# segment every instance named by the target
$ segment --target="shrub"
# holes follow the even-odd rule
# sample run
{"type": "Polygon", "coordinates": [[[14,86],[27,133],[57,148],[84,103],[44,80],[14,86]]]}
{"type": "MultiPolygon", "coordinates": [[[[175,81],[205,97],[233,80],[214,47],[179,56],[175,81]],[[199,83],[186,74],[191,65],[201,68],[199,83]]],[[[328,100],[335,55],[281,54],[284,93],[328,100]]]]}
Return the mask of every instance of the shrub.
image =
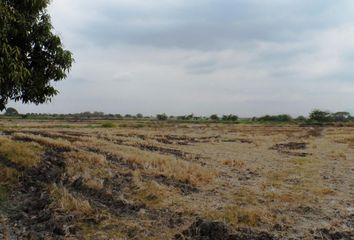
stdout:
{"type": "Polygon", "coordinates": [[[351,118],[351,116],[349,112],[338,112],[331,114],[331,117],[333,121],[340,122],[345,122],[350,120],[351,118]]]}
{"type": "Polygon", "coordinates": [[[162,121],[164,121],[168,119],[168,116],[164,113],[162,114],[157,114],[156,116],[157,120],[162,121]]]}
{"type": "Polygon", "coordinates": [[[304,116],[303,116],[299,116],[294,120],[302,122],[307,120],[306,119],[304,116]]]}
{"type": "Polygon", "coordinates": [[[238,116],[231,114],[229,115],[223,115],[222,118],[223,121],[237,121],[238,120],[238,116]]]}
{"type": "Polygon", "coordinates": [[[280,122],[287,122],[292,120],[291,116],[290,116],[286,114],[283,114],[279,115],[266,115],[256,119],[259,121],[263,121],[280,122]]]}
{"type": "Polygon", "coordinates": [[[313,121],[322,122],[327,122],[331,120],[331,116],[330,112],[326,111],[323,111],[316,109],[312,111],[309,116],[309,119],[313,121]]]}
{"type": "Polygon", "coordinates": [[[106,128],[114,128],[115,126],[116,125],[110,122],[105,122],[107,123],[103,123],[101,126],[101,127],[106,128]]]}
{"type": "Polygon", "coordinates": [[[219,118],[217,114],[212,114],[209,118],[212,120],[219,120],[219,118]]]}

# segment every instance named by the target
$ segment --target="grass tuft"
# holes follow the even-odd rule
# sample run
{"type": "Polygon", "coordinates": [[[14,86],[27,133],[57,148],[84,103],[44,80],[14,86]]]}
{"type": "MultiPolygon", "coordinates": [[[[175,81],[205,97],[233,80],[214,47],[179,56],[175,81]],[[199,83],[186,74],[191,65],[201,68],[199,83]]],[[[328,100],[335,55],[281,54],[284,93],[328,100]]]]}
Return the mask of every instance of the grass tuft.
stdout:
{"type": "Polygon", "coordinates": [[[114,123],[110,122],[106,122],[100,125],[102,126],[100,127],[105,128],[112,128],[116,127],[114,123]]]}
{"type": "Polygon", "coordinates": [[[53,184],[53,185],[50,186],[50,193],[54,200],[50,207],[56,210],[61,210],[67,213],[73,214],[77,216],[91,216],[89,215],[95,214],[95,210],[93,209],[88,201],[75,197],[64,187],[53,184]]]}
{"type": "Polygon", "coordinates": [[[31,167],[35,166],[39,163],[41,159],[42,149],[38,144],[32,143],[28,143],[16,142],[10,139],[1,137],[0,140],[0,156],[1,156],[14,163],[20,166],[27,167],[31,167]]]}

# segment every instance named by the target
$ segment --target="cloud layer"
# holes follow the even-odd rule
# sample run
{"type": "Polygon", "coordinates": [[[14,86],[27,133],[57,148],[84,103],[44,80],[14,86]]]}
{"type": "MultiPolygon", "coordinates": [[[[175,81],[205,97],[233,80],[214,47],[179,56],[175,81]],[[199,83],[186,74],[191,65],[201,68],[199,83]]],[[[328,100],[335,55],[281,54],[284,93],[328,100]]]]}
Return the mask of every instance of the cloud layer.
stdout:
{"type": "Polygon", "coordinates": [[[136,113],[153,114],[164,112],[171,114],[193,113],[207,115],[213,113],[233,113],[245,116],[279,113],[304,114],[317,107],[334,111],[345,110],[354,112],[354,8],[354,1],[306,0],[238,0],[234,1],[222,0],[198,0],[194,1],[178,0],[124,0],[84,1],[54,0],[50,8],[53,23],[57,32],[61,35],[66,46],[74,53],[76,62],[68,79],[58,84],[61,94],[54,99],[52,103],[39,106],[26,106],[15,104],[22,112],[76,112],[94,110],[117,113],[136,113]]]}

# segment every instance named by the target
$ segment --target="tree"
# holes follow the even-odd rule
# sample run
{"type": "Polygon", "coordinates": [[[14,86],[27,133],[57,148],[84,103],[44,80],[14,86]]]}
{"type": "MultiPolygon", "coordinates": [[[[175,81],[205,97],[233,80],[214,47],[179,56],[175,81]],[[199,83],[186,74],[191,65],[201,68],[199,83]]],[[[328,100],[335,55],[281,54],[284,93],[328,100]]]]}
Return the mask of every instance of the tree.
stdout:
{"type": "Polygon", "coordinates": [[[301,115],[296,118],[294,119],[297,121],[301,122],[306,121],[306,118],[303,116],[301,115]]]}
{"type": "Polygon", "coordinates": [[[231,114],[229,115],[223,115],[222,118],[223,121],[237,121],[238,120],[238,116],[231,114]]]}
{"type": "Polygon", "coordinates": [[[216,120],[214,121],[219,120],[219,118],[217,114],[212,114],[209,118],[212,120],[216,120]]]}
{"type": "Polygon", "coordinates": [[[15,116],[19,114],[17,110],[15,108],[9,107],[8,109],[7,107],[5,114],[3,115],[10,116],[15,116]]]}
{"type": "Polygon", "coordinates": [[[162,114],[157,114],[156,116],[157,120],[162,121],[164,121],[168,119],[168,116],[164,113],[162,114]]]}
{"type": "Polygon", "coordinates": [[[343,122],[347,121],[351,119],[351,116],[349,112],[335,112],[337,113],[333,113],[332,116],[331,116],[334,121],[339,122],[343,122]]]}
{"type": "Polygon", "coordinates": [[[0,110],[4,110],[9,100],[20,101],[24,103],[32,103],[39,104],[49,101],[59,92],[51,85],[53,81],[57,81],[65,79],[72,65],[73,61],[71,52],[65,50],[59,37],[52,32],[53,28],[51,24],[50,17],[46,10],[50,0],[0,0],[0,110]]]}
{"type": "Polygon", "coordinates": [[[256,120],[261,121],[278,122],[287,122],[292,120],[291,116],[290,116],[286,114],[282,114],[278,115],[266,115],[261,117],[256,120]]]}
{"type": "Polygon", "coordinates": [[[316,109],[312,111],[309,116],[309,119],[314,121],[321,122],[325,122],[330,121],[331,117],[331,116],[330,112],[326,111],[323,111],[316,109]]]}

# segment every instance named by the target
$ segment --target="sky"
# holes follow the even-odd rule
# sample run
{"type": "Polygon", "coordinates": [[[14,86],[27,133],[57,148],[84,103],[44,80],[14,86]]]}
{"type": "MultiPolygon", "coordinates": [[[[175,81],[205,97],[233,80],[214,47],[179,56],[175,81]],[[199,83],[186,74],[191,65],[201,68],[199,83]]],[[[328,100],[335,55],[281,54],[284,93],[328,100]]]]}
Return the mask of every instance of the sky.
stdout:
{"type": "Polygon", "coordinates": [[[38,106],[10,103],[21,112],[70,113],[89,111],[100,111],[111,113],[153,115],[159,113],[178,115],[194,113],[195,115],[226,114],[230,113],[245,117],[285,113],[295,116],[304,115],[316,108],[332,111],[350,111],[354,116],[354,1],[348,0],[192,0],[52,0],[49,10],[56,33],[61,37],[65,47],[74,53],[75,62],[67,79],[55,84],[60,92],[50,103],[38,106]]]}

